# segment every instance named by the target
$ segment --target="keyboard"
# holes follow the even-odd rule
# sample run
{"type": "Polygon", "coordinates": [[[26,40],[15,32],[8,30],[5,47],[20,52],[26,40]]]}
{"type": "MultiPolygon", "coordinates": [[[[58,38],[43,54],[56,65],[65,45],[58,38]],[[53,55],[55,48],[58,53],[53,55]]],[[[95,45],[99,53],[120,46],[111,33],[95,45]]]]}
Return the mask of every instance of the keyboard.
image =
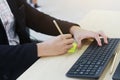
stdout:
{"type": "Polygon", "coordinates": [[[105,44],[103,40],[104,39],[101,39],[102,43],[102,46],[100,47],[95,40],[91,43],[85,51],[78,59],[73,65],[70,69],[66,74],[68,77],[81,78],[97,79],[100,77],[103,71],[107,65],[111,58],[115,52],[119,43],[119,41],[120,39],[116,38],[109,38],[108,40],[108,44],[105,44]]]}

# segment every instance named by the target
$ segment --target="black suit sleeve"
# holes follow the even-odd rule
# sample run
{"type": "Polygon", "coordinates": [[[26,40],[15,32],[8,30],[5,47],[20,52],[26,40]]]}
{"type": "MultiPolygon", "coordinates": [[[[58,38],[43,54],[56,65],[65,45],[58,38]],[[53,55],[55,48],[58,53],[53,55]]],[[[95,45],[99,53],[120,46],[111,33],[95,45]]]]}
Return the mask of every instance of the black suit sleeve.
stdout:
{"type": "Polygon", "coordinates": [[[35,9],[28,5],[29,4],[24,3],[25,7],[26,21],[27,26],[28,26],[34,30],[38,32],[40,32],[51,35],[59,35],[59,33],[55,26],[53,22],[53,20],[56,20],[57,22],[64,34],[69,33],[69,31],[71,27],[71,26],[76,25],[78,24],[76,24],[65,21],[54,18],[46,14],[35,9]]]}
{"type": "MultiPolygon", "coordinates": [[[[13,74],[16,75],[18,78],[18,75],[19,75],[29,67],[38,59],[37,55],[36,44],[32,43],[34,44],[26,44],[13,46],[5,45],[0,45],[0,52],[1,50],[0,55],[0,74],[6,74],[8,72],[18,73],[20,74],[13,74]]],[[[9,73],[11,74],[13,73],[9,73]]]]}

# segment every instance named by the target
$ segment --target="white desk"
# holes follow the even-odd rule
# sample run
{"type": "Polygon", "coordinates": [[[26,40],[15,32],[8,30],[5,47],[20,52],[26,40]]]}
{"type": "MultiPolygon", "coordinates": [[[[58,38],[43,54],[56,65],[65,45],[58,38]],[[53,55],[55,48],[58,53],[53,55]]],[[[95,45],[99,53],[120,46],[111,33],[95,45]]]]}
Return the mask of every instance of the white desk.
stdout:
{"type": "MultiPolygon", "coordinates": [[[[74,54],[70,55],[71,54],[67,54],[59,56],[51,57],[47,57],[41,58],[37,61],[25,72],[16,80],[86,80],[84,79],[69,78],[65,76],[66,73],[70,68],[73,64],[84,51],[88,46],[89,43],[85,43],[83,47],[74,54]]],[[[120,31],[119,33],[120,27],[120,12],[103,11],[93,11],[89,13],[80,23],[82,27],[88,29],[88,30],[92,30],[96,31],[97,30],[102,30],[110,37],[120,37],[120,31]]],[[[110,62],[103,73],[99,80],[112,80],[112,75],[110,75],[110,67],[112,59],[110,62]]],[[[116,66],[120,60],[119,57],[120,59],[120,55],[119,53],[115,64],[114,71],[116,67],[116,66]]]]}

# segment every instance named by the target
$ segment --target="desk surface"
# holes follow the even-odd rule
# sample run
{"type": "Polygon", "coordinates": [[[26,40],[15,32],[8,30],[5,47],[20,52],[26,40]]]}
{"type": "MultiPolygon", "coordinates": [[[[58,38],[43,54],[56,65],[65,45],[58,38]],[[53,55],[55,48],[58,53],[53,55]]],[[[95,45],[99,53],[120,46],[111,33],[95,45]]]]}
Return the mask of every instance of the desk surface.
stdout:
{"type": "MultiPolygon", "coordinates": [[[[79,50],[74,54],[67,54],[59,56],[51,57],[47,57],[41,58],[37,61],[26,71],[16,80],[87,80],[85,79],[79,79],[73,78],[69,78],[65,76],[66,73],[74,63],[84,51],[88,46],[89,42],[86,42],[80,50],[79,50]]],[[[120,24],[120,12],[106,11],[91,11],[80,23],[80,25],[84,28],[85,28],[89,30],[94,30],[94,31],[98,30],[102,30],[110,37],[120,37],[120,31],[119,33],[120,27],[119,28],[120,24]]],[[[99,80],[112,80],[112,78],[111,78],[113,74],[110,74],[110,67],[112,62],[112,58],[110,62],[104,71],[102,75],[99,80]]],[[[119,57],[120,59],[120,54],[118,54],[117,59],[115,63],[114,70],[114,72],[117,65],[120,60],[119,57]]]]}

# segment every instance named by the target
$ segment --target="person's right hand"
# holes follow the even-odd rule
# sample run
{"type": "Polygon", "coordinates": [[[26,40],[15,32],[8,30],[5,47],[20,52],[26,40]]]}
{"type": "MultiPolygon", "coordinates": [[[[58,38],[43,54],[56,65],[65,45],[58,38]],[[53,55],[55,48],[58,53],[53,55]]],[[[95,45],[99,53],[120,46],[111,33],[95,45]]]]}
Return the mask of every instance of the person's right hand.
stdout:
{"type": "Polygon", "coordinates": [[[44,56],[51,56],[60,55],[66,53],[67,53],[67,51],[71,48],[72,48],[73,45],[72,44],[74,41],[74,39],[73,39],[71,34],[63,34],[65,35],[60,35],[48,41],[47,41],[40,43],[37,44],[38,55],[39,57],[44,56]]]}

